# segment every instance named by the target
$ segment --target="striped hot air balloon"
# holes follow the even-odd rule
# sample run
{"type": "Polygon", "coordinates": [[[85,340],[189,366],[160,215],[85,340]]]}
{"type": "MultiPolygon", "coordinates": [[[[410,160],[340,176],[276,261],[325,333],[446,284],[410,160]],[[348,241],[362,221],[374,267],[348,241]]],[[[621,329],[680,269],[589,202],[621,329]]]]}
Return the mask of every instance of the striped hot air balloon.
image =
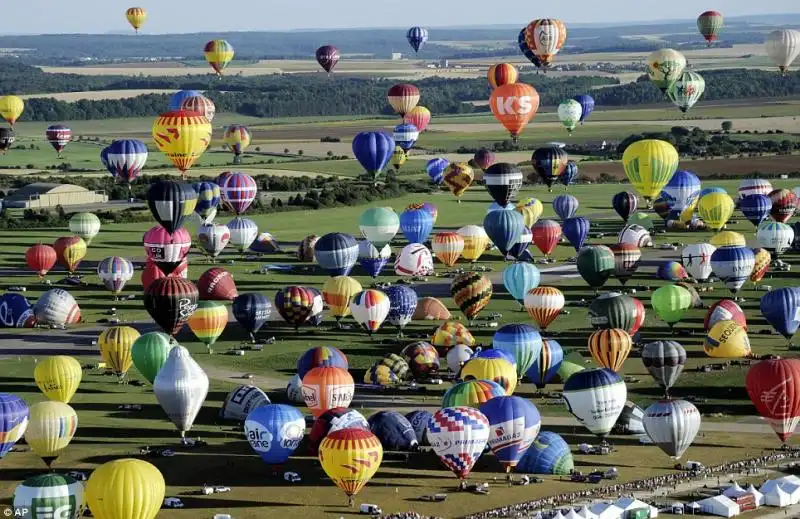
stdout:
{"type": "Polygon", "coordinates": [[[456,232],[449,231],[445,232],[440,232],[435,234],[431,243],[433,252],[440,261],[449,267],[453,267],[464,250],[465,242],[464,238],[456,232]]]}
{"type": "Polygon", "coordinates": [[[453,281],[450,289],[453,299],[467,318],[472,321],[488,304],[493,292],[492,283],[487,277],[477,272],[466,272],[457,276],[453,281]]]}
{"type": "Polygon", "coordinates": [[[538,357],[525,374],[539,389],[543,388],[554,379],[562,362],[564,354],[560,343],[552,339],[542,339],[542,347],[538,357]]]}
{"type": "Polygon", "coordinates": [[[509,63],[501,63],[490,66],[487,74],[489,85],[494,89],[506,84],[515,83],[519,77],[519,72],[515,66],[509,63]]]}
{"type": "Polygon", "coordinates": [[[383,459],[383,449],[377,437],[368,430],[361,428],[348,428],[331,432],[320,444],[318,457],[323,468],[330,479],[348,496],[349,502],[352,506],[354,496],[359,493],[377,471],[383,459]]]}
{"type": "Polygon", "coordinates": [[[133,264],[125,258],[113,256],[104,259],[99,262],[97,268],[98,277],[100,278],[106,288],[116,295],[120,293],[126,284],[133,276],[134,271],[133,264]]]}
{"type": "Polygon", "coordinates": [[[207,61],[212,68],[213,68],[217,75],[221,75],[234,56],[234,48],[225,40],[218,39],[207,42],[204,48],[204,54],[207,61]]]}
{"type": "Polygon", "coordinates": [[[497,396],[505,396],[506,392],[501,385],[493,381],[487,380],[479,380],[475,379],[466,381],[456,384],[445,393],[443,397],[442,404],[443,408],[459,406],[478,408],[484,403],[497,396]]]}
{"type": "Polygon", "coordinates": [[[212,126],[208,119],[200,113],[180,110],[163,113],[157,118],[152,127],[152,138],[159,149],[181,173],[182,177],[186,178],[188,171],[206,150],[210,144],[212,136],[212,126]]]}
{"type": "Polygon", "coordinates": [[[622,329],[615,328],[598,330],[591,334],[588,340],[588,348],[593,358],[597,364],[616,372],[620,371],[632,348],[632,341],[628,332],[622,329]]]}
{"type": "Polygon", "coordinates": [[[206,345],[209,349],[221,335],[227,325],[229,317],[227,307],[221,303],[214,301],[200,301],[195,311],[186,322],[197,339],[206,345]]]}
{"type": "Polygon", "coordinates": [[[355,294],[350,304],[350,310],[356,322],[371,335],[379,329],[388,315],[390,307],[390,302],[386,294],[379,290],[369,289],[355,294]]]}
{"type": "Polygon", "coordinates": [[[210,123],[213,119],[216,113],[216,108],[212,100],[203,95],[186,97],[181,103],[180,110],[199,113],[206,117],[210,123]]]}
{"type": "Polygon", "coordinates": [[[558,289],[554,287],[544,286],[540,286],[528,292],[525,296],[524,301],[524,305],[529,315],[539,326],[541,330],[545,330],[559,315],[565,304],[565,299],[563,293],[558,289]]]}
{"type": "Polygon", "coordinates": [[[398,84],[393,86],[389,89],[387,97],[389,103],[397,114],[402,118],[414,108],[418,104],[420,97],[420,91],[416,86],[409,84],[398,84]]]}
{"type": "Polygon", "coordinates": [[[274,303],[277,310],[287,323],[294,325],[296,331],[300,326],[307,321],[312,312],[315,294],[306,287],[300,286],[290,286],[276,292],[274,303]]]}

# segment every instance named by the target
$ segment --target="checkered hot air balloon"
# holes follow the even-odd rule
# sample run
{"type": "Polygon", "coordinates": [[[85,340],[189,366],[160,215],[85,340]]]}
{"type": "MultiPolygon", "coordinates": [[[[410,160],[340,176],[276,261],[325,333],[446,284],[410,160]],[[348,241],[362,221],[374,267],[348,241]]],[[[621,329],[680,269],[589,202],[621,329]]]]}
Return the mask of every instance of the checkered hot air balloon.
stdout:
{"type": "Polygon", "coordinates": [[[237,215],[243,214],[251,205],[255,199],[257,194],[257,185],[255,181],[251,176],[244,173],[232,172],[224,178],[222,184],[220,184],[220,193],[222,201],[237,215]]]}
{"type": "Polygon", "coordinates": [[[105,287],[115,295],[119,294],[126,284],[133,276],[133,264],[125,258],[113,256],[104,259],[99,262],[97,268],[98,275],[105,287]]]}
{"type": "Polygon", "coordinates": [[[276,292],[275,300],[275,307],[279,313],[287,323],[294,325],[296,331],[300,325],[306,322],[312,311],[315,295],[308,288],[300,286],[290,286],[276,292]]]}
{"type": "Polygon", "coordinates": [[[444,465],[454,473],[458,479],[463,480],[467,477],[486,447],[490,432],[489,422],[485,415],[478,410],[470,407],[446,407],[433,414],[428,423],[427,432],[428,441],[444,465]]]}

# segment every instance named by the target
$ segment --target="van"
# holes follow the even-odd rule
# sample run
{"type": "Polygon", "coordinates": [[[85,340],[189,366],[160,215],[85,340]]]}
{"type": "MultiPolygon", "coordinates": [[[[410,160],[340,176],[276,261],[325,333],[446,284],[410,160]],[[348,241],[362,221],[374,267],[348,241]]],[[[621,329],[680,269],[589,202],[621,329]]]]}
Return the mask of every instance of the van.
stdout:
{"type": "Polygon", "coordinates": [[[360,505],[360,514],[378,515],[382,515],[382,509],[378,505],[365,503],[360,505]]]}

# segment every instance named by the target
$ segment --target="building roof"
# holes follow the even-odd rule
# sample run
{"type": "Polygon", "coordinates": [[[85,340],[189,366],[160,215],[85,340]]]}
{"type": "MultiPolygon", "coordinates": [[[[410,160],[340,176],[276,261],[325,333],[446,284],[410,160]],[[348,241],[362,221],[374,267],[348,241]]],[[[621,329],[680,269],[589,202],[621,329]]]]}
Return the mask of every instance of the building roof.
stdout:
{"type": "Polygon", "coordinates": [[[38,195],[47,194],[83,192],[90,192],[87,189],[80,186],[70,184],[48,183],[32,183],[17,190],[5,199],[11,201],[17,200],[21,201],[25,201],[38,195]]]}

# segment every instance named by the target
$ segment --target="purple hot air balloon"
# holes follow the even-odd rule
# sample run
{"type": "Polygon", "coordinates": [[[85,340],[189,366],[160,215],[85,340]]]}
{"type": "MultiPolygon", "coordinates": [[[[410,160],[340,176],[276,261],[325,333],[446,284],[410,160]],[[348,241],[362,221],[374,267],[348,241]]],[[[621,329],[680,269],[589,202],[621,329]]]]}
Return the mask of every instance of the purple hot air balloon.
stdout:
{"type": "Polygon", "coordinates": [[[257,185],[255,181],[251,176],[244,173],[237,172],[233,172],[222,179],[222,183],[220,187],[221,198],[225,205],[231,208],[235,214],[239,215],[244,213],[250,206],[255,199],[257,192],[257,185]]]}
{"type": "Polygon", "coordinates": [[[340,59],[340,55],[338,49],[331,45],[325,45],[318,48],[316,52],[316,60],[325,71],[330,74],[340,59]]]}

